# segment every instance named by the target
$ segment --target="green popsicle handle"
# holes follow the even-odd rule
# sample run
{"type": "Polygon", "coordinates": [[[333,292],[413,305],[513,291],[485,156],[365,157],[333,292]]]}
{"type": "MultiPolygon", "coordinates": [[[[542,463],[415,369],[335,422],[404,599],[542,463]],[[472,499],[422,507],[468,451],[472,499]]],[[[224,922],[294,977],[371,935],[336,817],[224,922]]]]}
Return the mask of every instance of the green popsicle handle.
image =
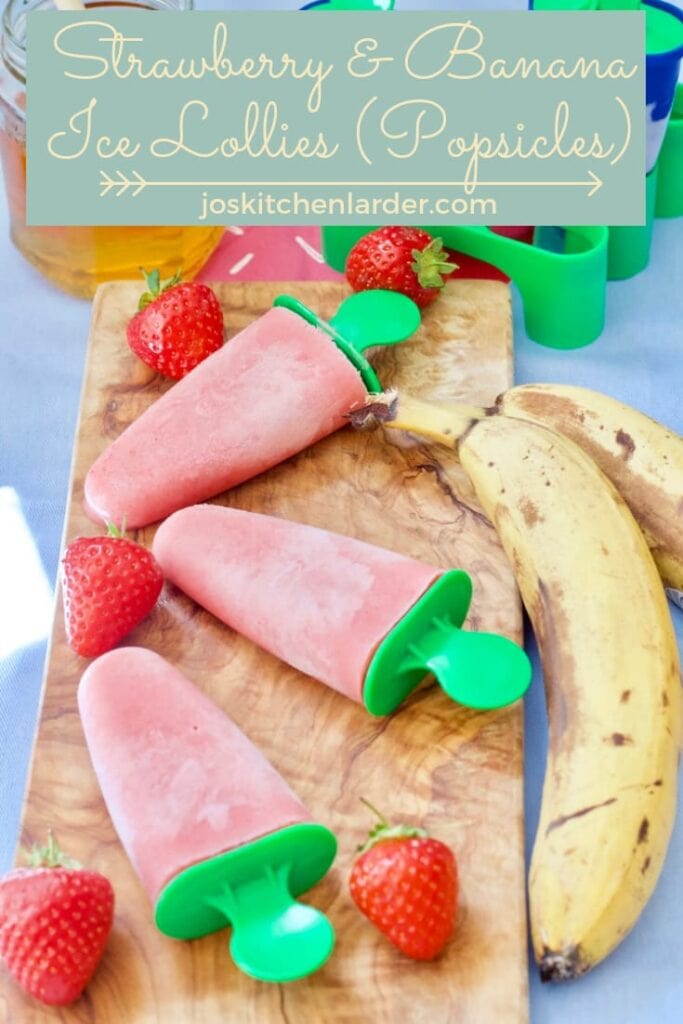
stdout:
{"type": "Polygon", "coordinates": [[[237,888],[230,896],[230,911],[233,930],[230,942],[230,953],[236,965],[247,974],[260,980],[278,983],[292,981],[310,974],[322,966],[332,952],[334,941],[334,932],[328,919],[315,908],[301,903],[292,898],[287,885],[287,868],[276,871],[268,867],[262,875],[251,883],[237,888]]]}
{"type": "Polygon", "coordinates": [[[447,620],[436,620],[433,629],[417,644],[411,646],[410,652],[418,665],[423,665],[434,674],[444,691],[457,703],[481,710],[487,710],[509,705],[524,695],[531,680],[531,667],[524,650],[503,635],[454,629],[447,620]]]}
{"type": "Polygon", "coordinates": [[[395,710],[429,672],[433,673],[446,693],[458,703],[480,709],[491,709],[512,703],[524,694],[531,680],[531,665],[523,649],[503,636],[461,630],[471,602],[472,586],[470,576],[461,570],[451,570],[439,578],[382,641],[371,661],[364,681],[363,703],[373,715],[386,715],[395,710]]]}
{"type": "Polygon", "coordinates": [[[420,327],[421,315],[418,306],[408,297],[398,292],[382,289],[374,289],[355,293],[347,297],[341,304],[335,315],[330,320],[330,326],[360,353],[371,347],[395,345],[409,338],[420,327]]]}
{"type": "Polygon", "coordinates": [[[177,875],[161,892],[155,908],[155,922],[163,933],[178,939],[193,939],[232,925],[230,951],[235,964],[248,975],[264,981],[289,982],[308,975],[323,965],[331,954],[334,944],[334,932],[328,918],[315,908],[298,902],[296,896],[311,887],[326,873],[336,854],[336,838],[323,826],[305,823],[279,830],[234,850],[194,865],[177,875]]]}
{"type": "Polygon", "coordinates": [[[287,295],[279,295],[274,302],[274,306],[288,309],[300,316],[309,323],[327,333],[358,371],[369,393],[379,393],[383,390],[374,370],[363,353],[366,349],[378,346],[393,345],[406,340],[419,328],[421,321],[420,310],[412,300],[399,293],[378,289],[353,294],[344,300],[335,314],[329,321],[325,321],[298,299],[287,295]]]}

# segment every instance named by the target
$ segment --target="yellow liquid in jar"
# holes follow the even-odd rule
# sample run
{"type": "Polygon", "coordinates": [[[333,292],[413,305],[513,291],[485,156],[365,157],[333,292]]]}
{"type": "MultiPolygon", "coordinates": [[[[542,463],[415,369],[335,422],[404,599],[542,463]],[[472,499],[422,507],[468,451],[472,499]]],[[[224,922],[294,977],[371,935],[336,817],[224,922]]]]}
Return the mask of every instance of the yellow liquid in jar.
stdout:
{"type": "MultiPolygon", "coordinates": [[[[190,279],[198,273],[218,245],[224,230],[222,226],[90,226],[54,227],[28,226],[26,222],[26,170],[25,125],[11,106],[0,98],[0,153],[6,188],[12,240],[21,253],[46,277],[65,292],[82,297],[91,297],[100,283],[115,279],[141,279],[140,268],[159,268],[163,277],[171,277],[179,268],[184,279],[190,279]]],[[[24,96],[22,92],[11,98],[17,108],[24,108],[24,96]]],[[[107,2],[91,4],[87,6],[105,6],[107,2]]]]}

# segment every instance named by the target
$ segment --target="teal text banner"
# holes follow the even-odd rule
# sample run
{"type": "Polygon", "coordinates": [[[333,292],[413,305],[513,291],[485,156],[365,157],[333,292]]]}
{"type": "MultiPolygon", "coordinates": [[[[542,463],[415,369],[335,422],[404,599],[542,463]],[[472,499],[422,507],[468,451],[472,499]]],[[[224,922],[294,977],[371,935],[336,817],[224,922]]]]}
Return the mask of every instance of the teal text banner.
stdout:
{"type": "Polygon", "coordinates": [[[28,222],[43,225],[248,223],[253,224],[638,224],[643,223],[645,158],[644,17],[638,12],[457,12],[405,13],[144,12],[104,6],[85,13],[36,12],[28,15],[28,222]]]}

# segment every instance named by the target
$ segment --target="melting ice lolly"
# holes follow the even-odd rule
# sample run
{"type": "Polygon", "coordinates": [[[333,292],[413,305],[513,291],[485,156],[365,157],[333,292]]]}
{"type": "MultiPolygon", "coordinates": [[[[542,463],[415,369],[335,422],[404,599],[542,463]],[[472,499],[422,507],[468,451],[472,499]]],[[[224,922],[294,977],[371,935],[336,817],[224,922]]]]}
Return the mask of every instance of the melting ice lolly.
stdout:
{"type": "Polygon", "coordinates": [[[219,619],[278,657],[380,715],[392,712],[431,670],[454,701],[481,709],[501,706],[519,698],[529,686],[531,669],[524,651],[502,635],[460,631],[471,600],[471,580],[462,570],[445,571],[352,538],[270,516],[211,505],[201,505],[175,512],[157,531],[153,551],[166,577],[219,619]]]}
{"type": "Polygon", "coordinates": [[[324,827],[313,823],[307,810],[268,761],[231,720],[180,672],[154,652],[134,647],[113,650],[92,663],[82,677],[78,695],[80,713],[92,762],[116,831],[155,908],[155,921],[162,932],[178,939],[194,938],[233,925],[230,951],[237,965],[250,975],[268,981],[289,981],[314,971],[328,959],[334,940],[331,924],[319,911],[292,898],[315,884],[328,870],[336,851],[336,838],[324,827]]]}
{"type": "Polygon", "coordinates": [[[216,495],[276,465],[345,425],[348,412],[363,405],[369,392],[382,390],[362,349],[404,340],[420,326],[418,306],[401,294],[377,290],[350,295],[327,325],[296,299],[282,295],[273,307],[174,385],[123,432],[96,460],[85,479],[85,505],[90,517],[136,528],[159,520],[178,509],[216,495]]]}

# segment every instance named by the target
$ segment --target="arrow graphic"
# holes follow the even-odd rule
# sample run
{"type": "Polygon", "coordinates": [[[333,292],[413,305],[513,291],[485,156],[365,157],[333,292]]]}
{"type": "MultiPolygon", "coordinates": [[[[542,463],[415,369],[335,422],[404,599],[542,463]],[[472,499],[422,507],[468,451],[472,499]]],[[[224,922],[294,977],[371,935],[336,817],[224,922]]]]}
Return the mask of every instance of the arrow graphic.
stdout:
{"type": "Polygon", "coordinates": [[[133,197],[137,196],[149,183],[136,171],[131,172],[132,178],[127,177],[121,170],[115,172],[114,179],[103,170],[100,170],[100,197],[103,197],[113,190],[116,197],[121,196],[129,190],[132,190],[130,194],[133,197]]]}
{"type": "Polygon", "coordinates": [[[112,193],[117,198],[127,193],[131,197],[136,197],[146,188],[172,187],[176,188],[189,187],[195,188],[276,187],[302,188],[311,187],[356,187],[360,188],[383,187],[420,187],[463,188],[469,195],[477,189],[512,187],[536,188],[541,187],[566,188],[586,188],[588,199],[596,194],[604,183],[597,174],[589,170],[587,179],[576,181],[478,181],[474,183],[467,181],[305,181],[292,182],[272,181],[148,181],[136,171],[131,171],[130,176],[119,170],[112,176],[100,169],[100,198],[112,193]]]}
{"type": "MultiPolygon", "coordinates": [[[[588,188],[587,197],[592,197],[604,184],[597,174],[589,170],[588,172],[588,180],[578,181],[535,181],[513,182],[495,181],[477,182],[476,187],[565,187],[579,187],[588,188]]],[[[462,184],[456,182],[455,185],[462,184]]]]}

